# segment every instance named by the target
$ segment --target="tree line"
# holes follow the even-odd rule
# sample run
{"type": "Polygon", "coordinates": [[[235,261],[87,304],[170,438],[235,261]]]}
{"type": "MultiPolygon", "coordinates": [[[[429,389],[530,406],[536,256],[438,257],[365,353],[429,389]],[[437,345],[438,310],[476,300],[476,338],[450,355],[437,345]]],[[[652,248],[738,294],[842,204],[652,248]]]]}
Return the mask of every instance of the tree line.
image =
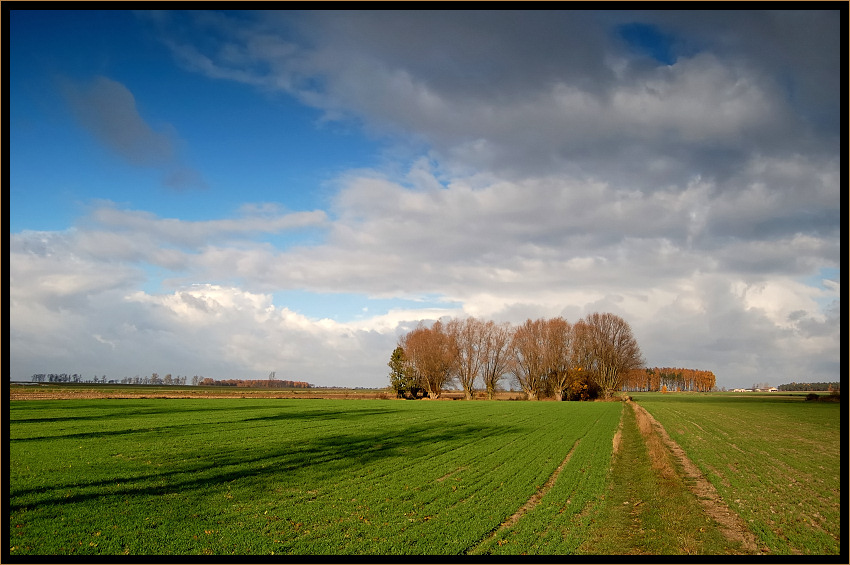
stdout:
{"type": "Polygon", "coordinates": [[[710,371],[681,368],[663,368],[655,367],[642,370],[635,370],[628,373],[624,381],[624,390],[631,391],[686,391],[707,392],[713,390],[716,385],[715,375],[710,371]]]}
{"type": "Polygon", "coordinates": [[[235,379],[217,380],[210,378],[205,378],[198,383],[202,386],[225,386],[255,388],[313,388],[312,384],[306,382],[298,381],[271,379],[267,380],[259,379],[235,379]]]}
{"type": "MultiPolygon", "coordinates": [[[[91,380],[85,379],[81,375],[64,373],[58,374],[33,374],[30,382],[69,383],[80,383],[142,385],[186,386],[189,379],[186,375],[182,376],[178,375],[174,376],[169,373],[162,376],[155,372],[148,376],[125,377],[120,379],[107,379],[106,374],[99,378],[96,374],[91,380]]],[[[300,381],[269,379],[234,379],[220,380],[194,375],[191,379],[191,386],[226,386],[260,388],[313,388],[312,384],[300,381]]]]}
{"type": "MultiPolygon", "coordinates": [[[[54,382],[67,383],[71,382],[75,383],[84,382],[82,376],[78,374],[72,374],[62,373],[60,374],[51,373],[47,374],[33,374],[31,377],[31,382],[45,382],[56,383],[54,382]]],[[[96,375],[94,378],[97,379],[96,375]]]]}
{"type": "MultiPolygon", "coordinates": [[[[173,376],[169,373],[162,377],[157,373],[153,373],[149,376],[144,376],[124,377],[120,379],[108,379],[106,375],[99,377],[95,375],[90,379],[84,379],[82,375],[76,374],[56,374],[52,373],[48,374],[33,374],[30,382],[71,383],[119,384],[138,385],[163,385],[186,386],[188,377],[179,375],[173,376]]],[[[202,377],[196,375],[192,377],[192,385],[197,385],[202,377]]]]}
{"type": "Polygon", "coordinates": [[[793,383],[780,385],[776,388],[781,391],[831,391],[840,389],[840,382],[826,382],[802,383],[791,382],[793,383]]]}
{"type": "Polygon", "coordinates": [[[390,386],[397,396],[411,398],[438,398],[448,385],[462,387],[466,399],[471,399],[477,390],[485,390],[489,399],[493,398],[502,381],[508,378],[531,400],[551,397],[560,400],[584,400],[600,397],[609,398],[614,392],[622,389],[626,376],[631,372],[642,368],[644,363],[640,349],[628,323],[622,318],[610,313],[592,313],[572,324],[562,317],[529,319],[521,325],[501,324],[472,317],[440,320],[427,327],[422,321],[414,329],[401,337],[390,358],[390,386]]]}

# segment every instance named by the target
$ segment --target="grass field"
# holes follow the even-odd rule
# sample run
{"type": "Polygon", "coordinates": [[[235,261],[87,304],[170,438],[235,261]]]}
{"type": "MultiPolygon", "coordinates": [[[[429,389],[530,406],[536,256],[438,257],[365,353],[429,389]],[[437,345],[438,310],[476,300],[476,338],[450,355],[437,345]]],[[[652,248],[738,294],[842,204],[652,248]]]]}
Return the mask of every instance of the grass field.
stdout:
{"type": "Polygon", "coordinates": [[[9,555],[155,555],[362,554],[385,555],[454,554],[704,554],[749,553],[838,555],[840,551],[840,404],[803,401],[802,395],[659,394],[633,393],[635,401],[651,413],[697,465],[759,543],[754,552],[729,539],[703,511],[674,457],[635,418],[636,410],[623,403],[487,402],[241,398],[131,398],[11,401],[9,411],[9,555]]]}
{"type": "Polygon", "coordinates": [[[617,403],[421,402],[367,400],[140,399],[11,402],[10,410],[10,554],[460,554],[476,548],[536,493],[575,447],[575,453],[550,495],[567,499],[576,493],[565,520],[603,489],[621,406],[617,403]]]}
{"type": "Polygon", "coordinates": [[[772,554],[808,554],[835,555],[839,553],[841,537],[840,491],[842,479],[840,460],[841,436],[840,403],[805,402],[802,394],[784,395],[677,394],[635,393],[633,398],[654,416],[708,478],[729,505],[744,521],[772,554]]]}

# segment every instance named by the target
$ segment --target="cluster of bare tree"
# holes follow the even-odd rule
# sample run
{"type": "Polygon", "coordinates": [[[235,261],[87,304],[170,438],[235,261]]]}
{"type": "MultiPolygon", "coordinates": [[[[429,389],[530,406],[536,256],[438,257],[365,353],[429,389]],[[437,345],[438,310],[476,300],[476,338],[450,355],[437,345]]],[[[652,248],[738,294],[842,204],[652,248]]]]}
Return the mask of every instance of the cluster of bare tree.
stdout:
{"type": "MultiPolygon", "coordinates": [[[[182,376],[179,375],[173,376],[169,373],[162,376],[155,372],[148,376],[141,376],[137,375],[133,377],[126,377],[119,380],[109,382],[134,385],[157,385],[180,386],[186,386],[188,377],[186,375],[182,376]]],[[[192,377],[192,385],[197,385],[200,377],[196,375],[192,377]]],[[[106,376],[104,375],[102,383],[106,383],[106,376]]]]}
{"type": "MultiPolygon", "coordinates": [[[[63,373],[64,374],[34,374],[31,378],[32,382],[81,383],[110,384],[149,385],[166,385],[183,386],[187,384],[188,377],[179,375],[173,376],[169,373],[161,377],[158,373],[153,373],[149,376],[144,376],[124,377],[120,379],[108,379],[106,375],[99,377],[95,375],[90,379],[84,379],[82,375],[76,374],[71,375],[63,373]]],[[[196,375],[192,377],[192,385],[198,385],[202,377],[196,375]]]]}
{"type": "Polygon", "coordinates": [[[31,378],[31,382],[64,382],[62,383],[70,382],[77,383],[84,382],[82,376],[78,374],[69,374],[65,373],[59,374],[49,373],[51,374],[33,374],[31,378]]]}
{"type": "Polygon", "coordinates": [[[627,322],[618,316],[608,313],[593,313],[572,324],[562,318],[529,320],[518,326],[481,320],[473,317],[436,322],[429,327],[422,323],[401,338],[390,359],[390,385],[398,396],[417,398],[426,395],[436,399],[449,384],[460,385],[467,399],[471,399],[480,384],[491,400],[502,380],[508,376],[533,400],[552,396],[557,399],[586,399],[601,395],[608,397],[623,386],[623,380],[628,373],[644,366],[641,352],[627,322]]]}

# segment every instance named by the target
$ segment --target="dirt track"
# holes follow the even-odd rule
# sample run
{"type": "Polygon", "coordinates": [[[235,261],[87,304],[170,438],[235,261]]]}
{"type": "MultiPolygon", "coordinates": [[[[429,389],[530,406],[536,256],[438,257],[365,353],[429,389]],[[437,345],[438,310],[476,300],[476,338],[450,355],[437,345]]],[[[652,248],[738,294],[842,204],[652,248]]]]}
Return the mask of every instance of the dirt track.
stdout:
{"type": "MultiPolygon", "coordinates": [[[[650,434],[656,434],[666,448],[680,465],[686,479],[686,483],[699,500],[705,513],[719,525],[720,530],[727,539],[741,543],[746,552],[756,554],[760,552],[756,538],[740,517],[729,508],[715,488],[675,441],[671,439],[665,428],[642,407],[633,401],[627,401],[634,411],[639,427],[646,440],[651,438],[650,434]]],[[[658,466],[661,473],[678,472],[671,468],[666,459],[654,454],[650,447],[650,455],[653,459],[653,464],[658,466]]]]}

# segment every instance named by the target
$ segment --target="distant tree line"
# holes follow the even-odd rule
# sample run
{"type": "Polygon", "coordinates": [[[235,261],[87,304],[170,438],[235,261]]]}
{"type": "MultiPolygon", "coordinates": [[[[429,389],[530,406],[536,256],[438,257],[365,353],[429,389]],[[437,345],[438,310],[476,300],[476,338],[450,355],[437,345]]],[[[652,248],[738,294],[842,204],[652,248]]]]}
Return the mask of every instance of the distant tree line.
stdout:
{"type": "Polygon", "coordinates": [[[563,318],[528,320],[520,325],[501,324],[472,317],[435,322],[429,327],[422,322],[413,330],[401,337],[390,359],[390,386],[399,397],[414,398],[438,398],[447,386],[454,385],[463,389],[466,399],[472,399],[477,390],[485,390],[490,400],[506,378],[523,391],[528,399],[586,400],[598,397],[608,397],[622,388],[627,374],[644,366],[641,352],[628,323],[620,317],[609,313],[593,313],[572,324],[563,318]]]}
{"type": "MultiPolygon", "coordinates": [[[[70,383],[91,383],[136,385],[185,386],[189,380],[188,376],[173,375],[169,373],[162,376],[155,372],[148,376],[125,377],[120,379],[107,379],[106,374],[99,378],[96,374],[92,379],[84,379],[80,374],[34,374],[31,378],[31,382],[70,383]]],[[[312,384],[305,382],[288,380],[268,379],[239,379],[217,380],[194,375],[190,381],[192,386],[228,386],[258,388],[313,388],[312,384]]]]}
{"type": "Polygon", "coordinates": [[[781,391],[831,391],[840,389],[840,382],[826,382],[802,383],[791,382],[793,383],[780,385],[776,388],[781,391]]]}
{"type": "Polygon", "coordinates": [[[681,368],[665,368],[654,367],[629,372],[624,380],[624,390],[631,391],[686,391],[707,392],[713,390],[716,384],[715,375],[710,371],[681,368]]]}
{"type": "MultiPolygon", "coordinates": [[[[186,385],[188,376],[173,376],[169,373],[162,377],[157,373],[153,373],[149,376],[144,376],[124,377],[120,379],[108,379],[106,375],[99,377],[95,375],[90,379],[86,379],[78,374],[54,374],[33,374],[31,378],[32,382],[78,383],[85,383],[145,385],[186,385]]],[[[194,375],[192,384],[197,385],[201,377],[194,375]]]]}
{"type": "Polygon", "coordinates": [[[202,386],[223,386],[253,388],[313,388],[312,384],[300,381],[271,379],[267,380],[259,379],[235,379],[217,380],[210,378],[205,378],[198,383],[202,386]]]}
{"type": "Polygon", "coordinates": [[[53,383],[56,382],[63,383],[74,382],[72,383],[84,382],[81,375],[77,374],[69,374],[65,373],[59,374],[49,373],[51,374],[33,374],[31,378],[31,382],[49,382],[53,383]]]}

